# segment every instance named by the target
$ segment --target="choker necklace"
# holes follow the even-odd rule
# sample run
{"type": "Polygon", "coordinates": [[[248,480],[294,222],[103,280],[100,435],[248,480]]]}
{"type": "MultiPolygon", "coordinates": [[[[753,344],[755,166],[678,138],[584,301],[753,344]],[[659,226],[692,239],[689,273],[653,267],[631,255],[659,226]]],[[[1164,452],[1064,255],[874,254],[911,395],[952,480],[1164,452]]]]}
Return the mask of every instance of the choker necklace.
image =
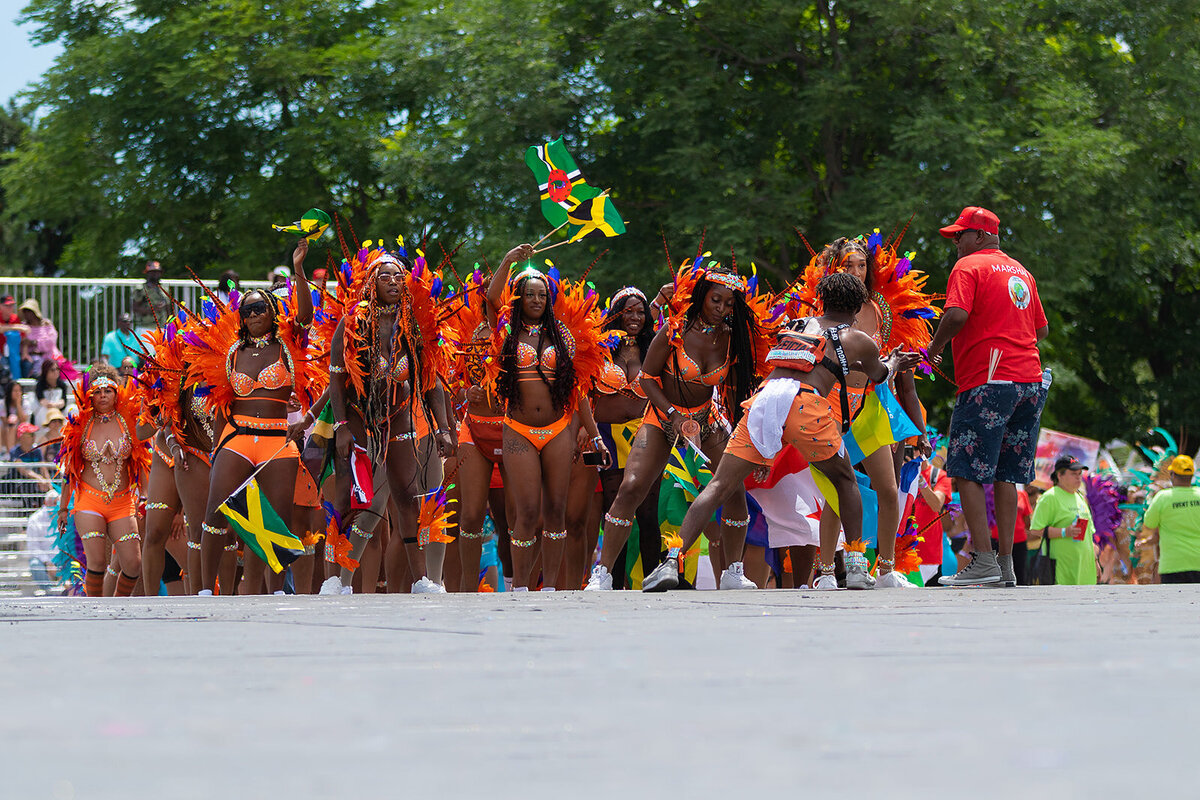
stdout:
{"type": "Polygon", "coordinates": [[[694,328],[703,334],[710,335],[714,333],[717,327],[717,324],[706,325],[697,319],[693,324],[694,328]]]}
{"type": "Polygon", "coordinates": [[[96,421],[103,423],[107,423],[111,422],[114,416],[115,412],[110,412],[106,413],[96,412],[96,421]]]}
{"type": "Polygon", "coordinates": [[[539,323],[532,325],[523,325],[524,332],[534,337],[540,336],[542,329],[542,325],[539,323]]]}
{"type": "Polygon", "coordinates": [[[265,348],[270,343],[271,334],[267,333],[260,337],[256,337],[250,336],[249,339],[250,343],[257,349],[265,348]]]}

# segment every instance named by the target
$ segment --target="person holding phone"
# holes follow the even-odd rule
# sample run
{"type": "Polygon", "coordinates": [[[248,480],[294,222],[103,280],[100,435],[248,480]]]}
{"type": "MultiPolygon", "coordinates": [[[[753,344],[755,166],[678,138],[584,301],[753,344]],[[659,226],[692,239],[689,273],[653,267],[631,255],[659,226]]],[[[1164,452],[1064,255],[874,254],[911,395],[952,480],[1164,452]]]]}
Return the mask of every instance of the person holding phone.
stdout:
{"type": "Polygon", "coordinates": [[[1049,538],[1049,555],[1055,562],[1055,585],[1093,585],[1097,583],[1095,552],[1093,541],[1094,527],[1083,487],[1083,473],[1088,469],[1072,455],[1063,455],[1057,459],[1051,478],[1054,486],[1041,497],[1034,510],[1029,528],[1049,538]]]}

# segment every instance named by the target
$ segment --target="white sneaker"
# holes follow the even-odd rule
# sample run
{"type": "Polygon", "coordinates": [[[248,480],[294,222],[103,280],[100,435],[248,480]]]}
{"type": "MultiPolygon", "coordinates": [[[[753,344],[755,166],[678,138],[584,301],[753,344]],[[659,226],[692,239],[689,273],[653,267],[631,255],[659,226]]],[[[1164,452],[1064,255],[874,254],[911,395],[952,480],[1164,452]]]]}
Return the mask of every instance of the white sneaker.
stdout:
{"type": "Polygon", "coordinates": [[[597,564],[592,570],[587,584],[584,591],[599,591],[612,590],[613,582],[612,576],[607,568],[601,564],[597,564]]]}
{"type": "Polygon", "coordinates": [[[339,595],[344,593],[344,589],[350,587],[343,587],[339,576],[335,575],[328,578],[322,583],[318,593],[320,595],[339,595]]]}
{"type": "Polygon", "coordinates": [[[197,594],[197,596],[210,597],[214,596],[213,591],[208,589],[201,589],[197,594]]]}
{"type": "Polygon", "coordinates": [[[880,576],[876,580],[876,587],[881,589],[890,588],[912,589],[919,588],[907,579],[907,577],[893,570],[880,576]]]}
{"type": "Polygon", "coordinates": [[[734,562],[722,572],[719,585],[719,590],[733,590],[754,589],[758,588],[756,584],[744,576],[744,571],[743,562],[734,562]]]}
{"type": "Polygon", "coordinates": [[[528,592],[529,588],[526,586],[515,586],[510,590],[513,592],[528,592]]]}
{"type": "Polygon", "coordinates": [[[557,588],[553,587],[543,587],[538,591],[543,592],[555,592],[557,588]]]}
{"type": "Polygon", "coordinates": [[[876,580],[870,575],[864,567],[852,564],[847,566],[845,582],[847,589],[867,590],[875,588],[876,584],[876,580]]]}
{"type": "Polygon", "coordinates": [[[412,585],[411,594],[422,594],[426,593],[437,594],[443,594],[447,592],[444,587],[434,582],[427,577],[423,577],[412,585]]]}
{"type": "Polygon", "coordinates": [[[813,583],[812,589],[817,590],[835,590],[839,589],[837,582],[836,576],[831,574],[827,575],[822,574],[813,583]]]}
{"type": "Polygon", "coordinates": [[[274,597],[275,596],[286,595],[286,592],[283,590],[277,590],[273,592],[274,597]]]}

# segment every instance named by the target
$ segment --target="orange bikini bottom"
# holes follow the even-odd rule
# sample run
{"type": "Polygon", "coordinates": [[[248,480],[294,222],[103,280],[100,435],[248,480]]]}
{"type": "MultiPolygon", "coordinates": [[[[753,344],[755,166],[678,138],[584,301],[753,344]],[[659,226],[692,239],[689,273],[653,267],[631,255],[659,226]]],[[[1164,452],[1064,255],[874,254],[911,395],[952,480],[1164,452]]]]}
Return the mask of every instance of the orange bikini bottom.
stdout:
{"type": "Polygon", "coordinates": [[[247,460],[254,467],[276,458],[299,458],[299,451],[294,441],[287,441],[285,447],[283,439],[286,435],[288,424],[286,419],[270,420],[234,415],[232,425],[227,423],[218,438],[218,449],[228,449],[247,460]]]}
{"type": "Polygon", "coordinates": [[[133,490],[129,488],[114,495],[110,501],[103,492],[80,481],[76,486],[74,509],[75,513],[84,513],[99,516],[108,523],[136,517],[136,502],[133,490]]]}
{"type": "Polygon", "coordinates": [[[564,431],[569,426],[572,415],[567,414],[545,427],[529,426],[518,422],[506,416],[503,424],[508,427],[531,443],[535,448],[539,452],[551,441],[564,431]]]}
{"type": "Polygon", "coordinates": [[[505,421],[503,417],[488,417],[471,415],[469,412],[460,423],[458,437],[459,445],[473,445],[484,458],[493,463],[499,463],[502,459],[502,448],[503,436],[502,425],[505,421]]]}

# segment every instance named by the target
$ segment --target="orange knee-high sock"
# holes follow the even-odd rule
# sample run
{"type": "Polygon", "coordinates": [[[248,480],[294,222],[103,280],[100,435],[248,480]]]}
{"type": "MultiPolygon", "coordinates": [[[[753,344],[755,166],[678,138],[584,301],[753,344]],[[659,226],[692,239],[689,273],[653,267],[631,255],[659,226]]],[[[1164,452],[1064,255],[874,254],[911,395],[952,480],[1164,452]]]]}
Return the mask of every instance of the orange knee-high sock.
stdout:
{"type": "Polygon", "coordinates": [[[138,577],[130,577],[122,571],[118,577],[117,583],[114,594],[119,597],[127,597],[131,595],[138,577]]]}
{"type": "Polygon", "coordinates": [[[85,574],[84,587],[86,596],[91,597],[101,597],[103,594],[104,571],[95,571],[88,569],[85,574]]]}

